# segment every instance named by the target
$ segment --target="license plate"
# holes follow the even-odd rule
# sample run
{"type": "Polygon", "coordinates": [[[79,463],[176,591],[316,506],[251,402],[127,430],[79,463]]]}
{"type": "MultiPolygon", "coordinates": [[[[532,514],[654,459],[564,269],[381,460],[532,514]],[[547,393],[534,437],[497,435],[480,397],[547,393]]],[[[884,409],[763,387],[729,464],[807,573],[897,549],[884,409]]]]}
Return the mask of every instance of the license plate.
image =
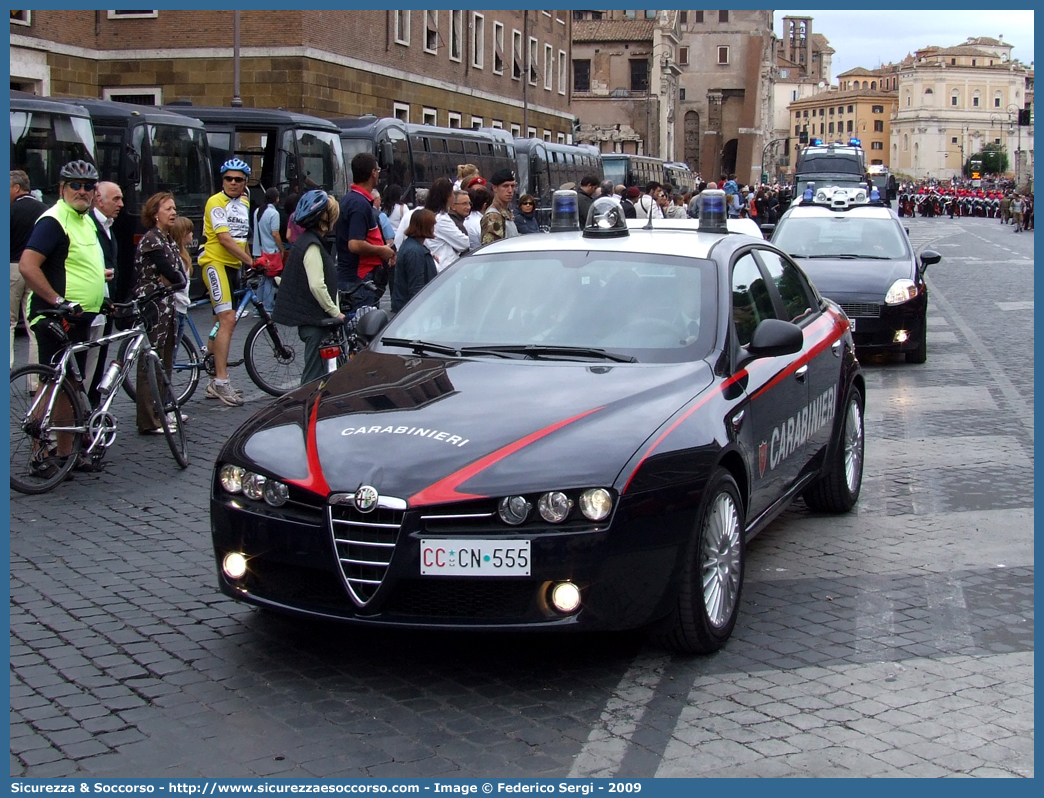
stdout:
{"type": "Polygon", "coordinates": [[[854,333],[856,329],[856,320],[855,318],[851,318],[849,319],[850,323],[850,331],[854,333]]]}
{"type": "Polygon", "coordinates": [[[421,540],[421,575],[484,576],[529,576],[531,567],[530,541],[476,540],[439,540],[421,540]]]}

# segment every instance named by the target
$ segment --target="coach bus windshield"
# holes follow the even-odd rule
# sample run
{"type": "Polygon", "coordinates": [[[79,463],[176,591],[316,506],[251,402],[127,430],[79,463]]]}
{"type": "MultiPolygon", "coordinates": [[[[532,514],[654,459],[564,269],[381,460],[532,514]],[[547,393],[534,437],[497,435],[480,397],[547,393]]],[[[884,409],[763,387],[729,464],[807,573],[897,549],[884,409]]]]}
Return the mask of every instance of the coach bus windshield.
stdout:
{"type": "Polygon", "coordinates": [[[285,160],[284,175],[288,192],[301,193],[318,187],[339,198],[347,192],[341,141],[337,132],[308,129],[289,129],[283,133],[282,155],[285,160]]]}
{"type": "Polygon", "coordinates": [[[623,159],[603,159],[603,171],[606,180],[612,181],[614,185],[626,185],[626,170],[627,162],[623,159]]]}
{"type": "Polygon", "coordinates": [[[26,170],[32,187],[42,191],[45,203],[52,204],[58,200],[59,171],[62,165],[73,160],[95,161],[95,137],[90,118],[33,111],[12,110],[10,114],[11,132],[11,167],[26,170]]]}
{"type": "Polygon", "coordinates": [[[148,125],[153,176],[151,181],[154,191],[170,191],[177,199],[179,211],[184,215],[189,211],[202,211],[211,193],[210,167],[203,130],[171,125],[148,125]]]}

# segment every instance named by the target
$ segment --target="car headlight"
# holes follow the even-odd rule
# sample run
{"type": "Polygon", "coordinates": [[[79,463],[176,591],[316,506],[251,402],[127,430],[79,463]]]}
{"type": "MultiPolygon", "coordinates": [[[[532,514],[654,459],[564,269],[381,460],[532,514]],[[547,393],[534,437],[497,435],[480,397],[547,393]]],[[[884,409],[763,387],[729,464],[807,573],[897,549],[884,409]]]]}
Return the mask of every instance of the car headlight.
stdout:
{"type": "Polygon", "coordinates": [[[917,285],[911,280],[904,278],[895,281],[889,289],[885,297],[885,303],[888,305],[897,305],[908,301],[916,297],[919,291],[917,285]]]}
{"type": "Polygon", "coordinates": [[[513,526],[519,525],[525,522],[531,509],[531,503],[522,496],[511,496],[502,498],[499,504],[498,511],[499,516],[503,522],[513,526]]]}
{"type": "Polygon", "coordinates": [[[268,479],[264,486],[263,492],[264,500],[270,505],[274,507],[279,507],[286,503],[289,497],[289,491],[287,485],[274,479],[268,479]]]}
{"type": "Polygon", "coordinates": [[[612,508],[612,498],[609,492],[603,488],[589,489],[581,494],[579,502],[581,511],[586,518],[593,521],[604,520],[609,514],[612,508]]]}
{"type": "Polygon", "coordinates": [[[263,499],[265,485],[268,480],[265,476],[251,472],[247,472],[243,479],[242,488],[244,496],[254,500],[259,500],[263,499]]]}
{"type": "Polygon", "coordinates": [[[219,478],[223,489],[230,493],[238,493],[242,491],[242,482],[246,472],[244,468],[232,465],[223,465],[219,472],[219,478]]]}
{"type": "Polygon", "coordinates": [[[564,493],[560,491],[551,491],[540,496],[538,503],[538,512],[544,520],[550,523],[560,523],[566,520],[573,506],[573,501],[564,493]]]}

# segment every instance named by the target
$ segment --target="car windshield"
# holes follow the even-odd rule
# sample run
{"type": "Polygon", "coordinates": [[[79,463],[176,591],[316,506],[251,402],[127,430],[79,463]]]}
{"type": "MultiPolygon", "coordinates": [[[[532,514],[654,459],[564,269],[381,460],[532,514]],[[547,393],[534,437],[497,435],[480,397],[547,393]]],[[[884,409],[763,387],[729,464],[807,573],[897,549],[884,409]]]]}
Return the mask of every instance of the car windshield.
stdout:
{"type": "Polygon", "coordinates": [[[772,240],[774,244],[794,257],[807,258],[838,258],[849,257],[871,259],[901,259],[910,255],[899,225],[891,218],[870,218],[837,214],[828,216],[791,216],[782,221],[772,240]]]}
{"type": "Polygon", "coordinates": [[[583,251],[480,253],[465,257],[433,281],[397,315],[381,335],[382,345],[403,347],[408,342],[419,342],[417,352],[460,351],[467,355],[544,359],[636,360],[646,362],[683,362],[708,356],[716,327],[715,268],[709,260],[663,256],[647,262],[634,253],[598,253],[583,251]]]}

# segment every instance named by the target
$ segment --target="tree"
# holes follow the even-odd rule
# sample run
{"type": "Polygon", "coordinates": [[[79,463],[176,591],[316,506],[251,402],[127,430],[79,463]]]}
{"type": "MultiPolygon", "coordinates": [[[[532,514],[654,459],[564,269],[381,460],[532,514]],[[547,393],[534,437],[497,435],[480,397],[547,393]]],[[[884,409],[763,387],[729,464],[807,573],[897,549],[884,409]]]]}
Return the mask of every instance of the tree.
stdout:
{"type": "Polygon", "coordinates": [[[1008,172],[1008,158],[1003,146],[991,143],[984,146],[981,151],[970,156],[964,167],[964,175],[969,178],[974,170],[983,174],[1002,174],[1008,172]]]}

